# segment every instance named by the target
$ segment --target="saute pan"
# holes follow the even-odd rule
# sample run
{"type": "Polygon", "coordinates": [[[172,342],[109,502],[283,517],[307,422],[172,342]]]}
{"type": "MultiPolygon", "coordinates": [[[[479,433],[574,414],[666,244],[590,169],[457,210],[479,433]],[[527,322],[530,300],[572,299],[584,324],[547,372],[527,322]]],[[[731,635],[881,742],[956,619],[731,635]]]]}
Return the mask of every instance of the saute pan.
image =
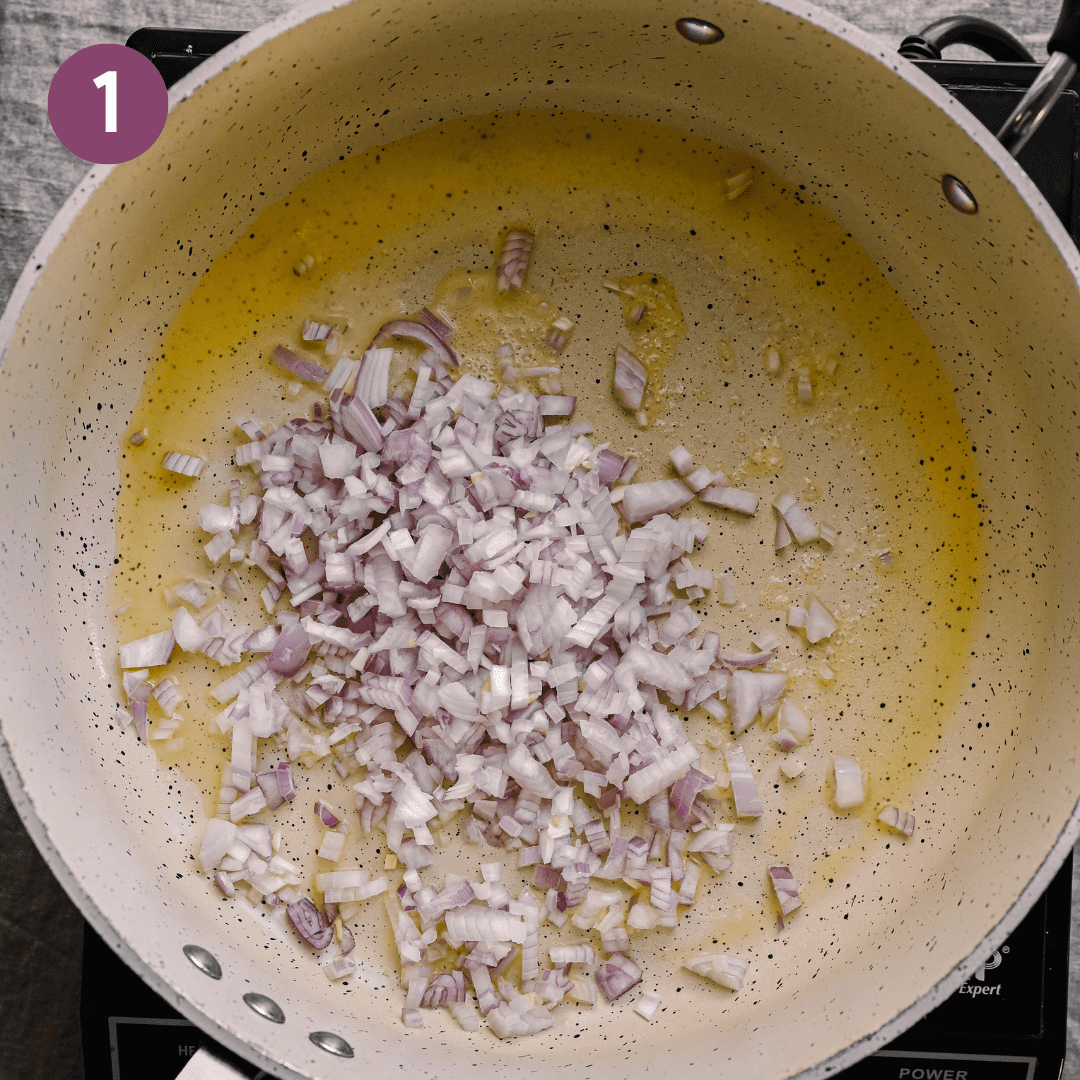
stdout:
{"type": "Polygon", "coordinates": [[[863,34],[807,4],[731,0],[694,10],[668,2],[554,0],[529,10],[497,0],[392,5],[321,3],[300,9],[230,45],[172,89],[172,114],[158,143],[129,165],[92,169],[35,251],[0,325],[0,463],[5,505],[0,530],[0,770],[31,835],[89,922],[152,987],[219,1042],[279,1077],[550,1075],[637,1076],[670,1069],[759,1077],[825,1076],[883,1045],[964,981],[1037,899],[1078,837],[1080,543],[1075,524],[1080,505],[1080,256],[1041,196],[992,135],[936,85],[863,34]],[[782,965],[760,950],[753,984],[713,1008],[680,1010],[647,1027],[625,1009],[510,1044],[434,1024],[409,1032],[398,1024],[394,980],[373,969],[346,995],[312,964],[295,938],[268,933],[259,917],[211,900],[191,860],[204,819],[202,793],[114,723],[118,676],[108,594],[118,485],[117,450],[159,341],[206,269],[260,210],[340,158],[448,118],[544,107],[646,118],[742,152],[814,197],[875,260],[935,347],[978,466],[980,602],[959,699],[920,775],[925,827],[900,856],[849,861],[842,895],[809,912],[782,965]],[[942,177],[957,177],[974,202],[961,214],[943,196],[942,177]],[[341,115],[361,117],[346,146],[333,132],[341,115]]]}

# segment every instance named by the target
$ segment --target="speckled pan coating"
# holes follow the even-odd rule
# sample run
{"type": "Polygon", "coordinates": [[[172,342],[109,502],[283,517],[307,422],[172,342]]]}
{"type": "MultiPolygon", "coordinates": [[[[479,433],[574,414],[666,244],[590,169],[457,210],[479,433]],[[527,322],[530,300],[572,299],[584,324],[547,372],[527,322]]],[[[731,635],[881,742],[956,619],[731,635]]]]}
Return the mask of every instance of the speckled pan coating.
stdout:
{"type": "Polygon", "coordinates": [[[32,257],[0,326],[0,461],[4,512],[0,525],[1,771],[25,822],[62,882],[106,940],[167,998],[217,1038],[281,1077],[442,1076],[592,1075],[596,1080],[702,1068],[758,1078],[826,1075],[882,1045],[956,987],[1021,918],[1077,838],[1080,554],[1075,527],[1080,500],[1077,252],[1035,189],[972,117],[926,78],[855,30],[808,6],[731,1],[722,10],[723,43],[699,48],[675,34],[675,18],[698,13],[663,0],[578,3],[556,0],[528,9],[491,0],[304,8],[230,46],[172,91],[173,114],[159,143],[135,163],[91,171],[32,257]],[[970,689],[943,739],[936,776],[927,775],[926,829],[881,882],[871,864],[856,867],[838,907],[804,923],[781,968],[758,956],[739,1002],[715,995],[711,1012],[688,1007],[651,1026],[624,1010],[603,1023],[505,1044],[430,1024],[409,1033],[395,1019],[397,991],[376,971],[343,996],[292,942],[275,942],[242,907],[208,902],[204,881],[188,871],[201,808],[186,786],[162,775],[152,756],[110,726],[117,681],[105,594],[112,554],[117,445],[162,332],[211,260],[264,207],[343,155],[455,115],[546,105],[647,116],[743,150],[807,189],[845,221],[917,314],[948,368],[978,462],[985,509],[985,611],[972,645],[970,689]],[[956,173],[979,198],[980,214],[966,218],[946,208],[938,187],[942,173],[956,173]],[[222,978],[207,977],[181,950],[200,944],[220,962],[222,978]],[[273,998],[286,1020],[273,1024],[243,1003],[249,992],[273,998]],[[323,1051],[311,1033],[336,1033],[357,1051],[353,1061],[323,1051]],[[840,921],[853,893],[862,917],[840,921]]]}

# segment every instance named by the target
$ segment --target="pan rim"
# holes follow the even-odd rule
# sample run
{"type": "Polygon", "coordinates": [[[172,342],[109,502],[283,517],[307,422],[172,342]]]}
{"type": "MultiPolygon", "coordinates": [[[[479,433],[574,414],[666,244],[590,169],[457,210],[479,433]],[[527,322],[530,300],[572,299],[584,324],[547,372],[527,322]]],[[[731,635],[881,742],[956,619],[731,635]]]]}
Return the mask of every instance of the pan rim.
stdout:
{"type": "MultiPolygon", "coordinates": [[[[801,0],[759,0],[763,5],[799,19],[844,41],[897,75],[938,108],[965,132],[1017,191],[1056,250],[1080,291],[1080,251],[1033,181],[998,142],[994,135],[950,94],[908,60],[888,50],[879,39],[815,5],[801,0]]],[[[87,920],[117,954],[147,984],[180,1013],[228,1049],[282,1080],[302,1080],[306,1075],[267,1055],[190,1001],[142,958],[91,898],[52,841],[50,833],[26,791],[0,721],[0,772],[19,817],[56,878],[87,920]]],[[[988,954],[1005,941],[1045,890],[1080,837],[1080,799],[1053,846],[1015,902],[975,949],[917,1000],[872,1033],[798,1074],[802,1080],[821,1080],[881,1049],[942,1002],[972,975],[988,954]]],[[[2,366],[36,282],[71,227],[116,166],[92,165],[57,213],[30,256],[13,289],[0,320],[0,362],[2,366]]],[[[250,31],[205,61],[169,90],[170,113],[211,80],[270,41],[305,23],[357,0],[311,0],[250,31]]]]}

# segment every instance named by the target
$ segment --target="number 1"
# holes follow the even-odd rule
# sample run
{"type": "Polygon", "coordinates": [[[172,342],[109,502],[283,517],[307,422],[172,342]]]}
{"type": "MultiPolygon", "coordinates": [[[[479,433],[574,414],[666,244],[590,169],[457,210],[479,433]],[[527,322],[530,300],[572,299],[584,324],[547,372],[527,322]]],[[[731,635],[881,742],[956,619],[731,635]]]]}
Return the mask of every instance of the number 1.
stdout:
{"type": "Polygon", "coordinates": [[[105,132],[114,134],[117,130],[116,90],[117,82],[117,72],[112,69],[101,74],[93,80],[96,87],[105,89],[105,132]]]}

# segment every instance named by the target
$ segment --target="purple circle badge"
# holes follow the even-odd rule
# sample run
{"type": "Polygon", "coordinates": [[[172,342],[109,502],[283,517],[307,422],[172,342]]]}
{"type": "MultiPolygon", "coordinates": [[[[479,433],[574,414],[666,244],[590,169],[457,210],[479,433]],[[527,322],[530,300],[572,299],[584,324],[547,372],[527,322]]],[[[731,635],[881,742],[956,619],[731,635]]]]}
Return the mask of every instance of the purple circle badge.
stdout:
{"type": "Polygon", "coordinates": [[[91,163],[112,164],[128,161],[144,153],[155,141],[164,127],[168,109],[168,93],[162,77],[150,60],[135,50],[122,45],[100,44],[82,49],[68,58],[53,76],[48,95],[48,115],[56,136],[69,151],[91,163]]]}

